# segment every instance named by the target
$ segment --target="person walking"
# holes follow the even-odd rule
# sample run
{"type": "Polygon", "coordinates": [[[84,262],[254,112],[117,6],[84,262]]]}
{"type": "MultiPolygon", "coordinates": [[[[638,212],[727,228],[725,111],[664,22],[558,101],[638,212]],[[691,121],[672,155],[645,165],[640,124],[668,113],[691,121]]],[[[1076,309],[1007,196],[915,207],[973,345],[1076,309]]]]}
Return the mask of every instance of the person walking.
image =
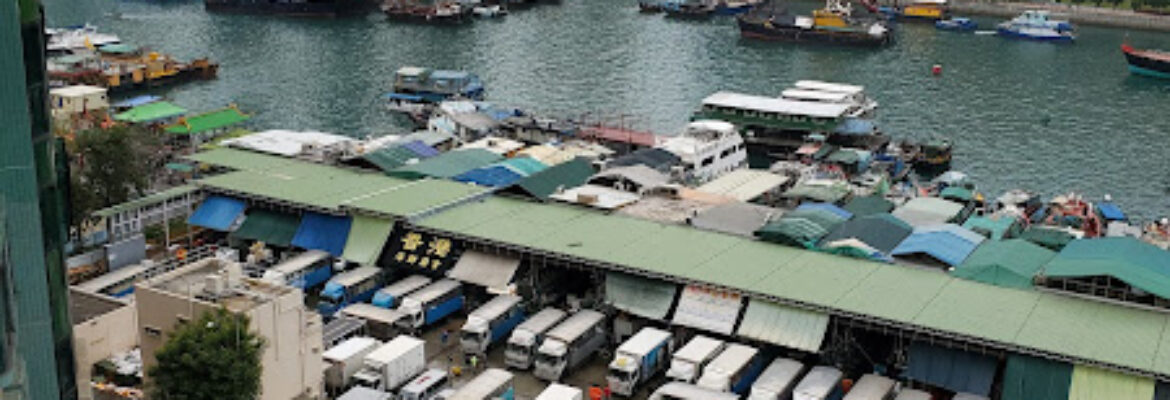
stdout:
{"type": "Polygon", "coordinates": [[[470,365],[472,370],[474,371],[478,371],[478,365],[479,359],[478,355],[477,355],[472,354],[470,358],[470,365]]]}
{"type": "Polygon", "coordinates": [[[446,347],[449,336],[449,332],[447,329],[443,329],[440,334],[440,342],[442,347],[444,348],[446,347]]]}

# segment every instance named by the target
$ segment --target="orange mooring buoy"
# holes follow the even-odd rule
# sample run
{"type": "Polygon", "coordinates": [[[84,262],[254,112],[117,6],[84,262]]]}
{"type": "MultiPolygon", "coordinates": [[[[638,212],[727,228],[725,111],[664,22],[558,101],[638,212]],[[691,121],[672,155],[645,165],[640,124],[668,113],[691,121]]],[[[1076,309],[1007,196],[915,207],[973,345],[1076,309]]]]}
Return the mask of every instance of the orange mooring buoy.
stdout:
{"type": "Polygon", "coordinates": [[[934,76],[940,76],[942,73],[942,66],[938,64],[936,64],[932,66],[931,71],[934,76]]]}

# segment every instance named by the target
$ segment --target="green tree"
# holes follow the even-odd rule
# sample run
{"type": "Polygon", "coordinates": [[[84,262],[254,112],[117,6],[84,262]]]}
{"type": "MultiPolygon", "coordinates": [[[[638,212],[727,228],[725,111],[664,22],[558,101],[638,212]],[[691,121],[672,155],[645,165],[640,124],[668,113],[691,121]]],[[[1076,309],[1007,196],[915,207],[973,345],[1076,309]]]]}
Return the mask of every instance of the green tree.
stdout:
{"type": "Polygon", "coordinates": [[[151,398],[163,400],[254,400],[259,393],[261,370],[260,358],[265,342],[248,329],[249,321],[246,316],[235,314],[222,309],[203,313],[197,320],[179,324],[156,354],[157,364],[149,369],[151,398]]]}
{"type": "Polygon", "coordinates": [[[150,185],[152,173],[157,167],[160,142],[157,136],[143,128],[135,126],[116,126],[108,129],[93,129],[80,131],[73,139],[70,148],[72,164],[71,173],[71,219],[75,228],[88,220],[93,211],[130,200],[142,194],[150,185]]]}

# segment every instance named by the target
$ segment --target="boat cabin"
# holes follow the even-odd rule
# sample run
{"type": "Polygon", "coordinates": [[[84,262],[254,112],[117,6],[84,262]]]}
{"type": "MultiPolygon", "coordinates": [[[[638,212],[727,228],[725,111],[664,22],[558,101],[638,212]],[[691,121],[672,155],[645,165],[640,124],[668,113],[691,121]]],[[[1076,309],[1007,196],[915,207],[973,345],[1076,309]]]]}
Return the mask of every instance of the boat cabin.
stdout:
{"type": "Polygon", "coordinates": [[[731,123],[712,120],[702,120],[689,123],[681,135],[666,139],[659,147],[676,155],[682,160],[678,178],[684,181],[702,183],[747,165],[747,153],[744,141],[731,123]]]}

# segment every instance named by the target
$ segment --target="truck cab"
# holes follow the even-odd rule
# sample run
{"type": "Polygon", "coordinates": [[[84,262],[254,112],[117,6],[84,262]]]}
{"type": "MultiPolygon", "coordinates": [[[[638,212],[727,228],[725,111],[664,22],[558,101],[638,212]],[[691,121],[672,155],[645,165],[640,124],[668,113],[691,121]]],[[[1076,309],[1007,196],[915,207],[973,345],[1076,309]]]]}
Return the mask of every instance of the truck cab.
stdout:
{"type": "Polygon", "coordinates": [[[509,338],[505,351],[505,359],[506,365],[517,368],[525,369],[531,367],[533,360],[533,353],[537,337],[532,332],[525,330],[515,330],[509,338]]]}
{"type": "Polygon", "coordinates": [[[425,321],[425,317],[422,303],[413,298],[407,297],[402,300],[399,310],[400,311],[407,315],[407,317],[401,320],[399,320],[400,324],[404,322],[409,325],[404,328],[415,328],[423,326],[425,321]]]}
{"type": "Polygon", "coordinates": [[[637,382],[641,381],[641,372],[638,360],[628,355],[618,354],[609,365],[609,371],[606,379],[613,391],[619,393],[632,393],[633,389],[637,382]]]}
{"type": "Polygon", "coordinates": [[[323,314],[330,315],[338,310],[343,305],[345,294],[345,289],[343,286],[333,282],[328,282],[319,294],[318,311],[323,314]]]}
{"type": "Polygon", "coordinates": [[[697,335],[678,351],[674,353],[666,376],[673,380],[688,383],[695,383],[699,377],[702,369],[726,347],[726,342],[701,335],[697,335]]]}
{"type": "Polygon", "coordinates": [[[460,344],[463,351],[468,354],[479,354],[486,353],[488,345],[490,342],[490,335],[489,322],[475,315],[469,315],[461,330],[460,344]]]}
{"type": "Polygon", "coordinates": [[[352,378],[355,385],[378,390],[383,390],[382,380],[383,374],[378,370],[368,366],[354,374],[353,378],[352,378]]]}
{"type": "Polygon", "coordinates": [[[555,380],[560,378],[565,368],[567,362],[566,357],[568,349],[567,345],[562,341],[550,338],[545,340],[539,348],[535,363],[535,375],[548,380],[555,380]]]}

